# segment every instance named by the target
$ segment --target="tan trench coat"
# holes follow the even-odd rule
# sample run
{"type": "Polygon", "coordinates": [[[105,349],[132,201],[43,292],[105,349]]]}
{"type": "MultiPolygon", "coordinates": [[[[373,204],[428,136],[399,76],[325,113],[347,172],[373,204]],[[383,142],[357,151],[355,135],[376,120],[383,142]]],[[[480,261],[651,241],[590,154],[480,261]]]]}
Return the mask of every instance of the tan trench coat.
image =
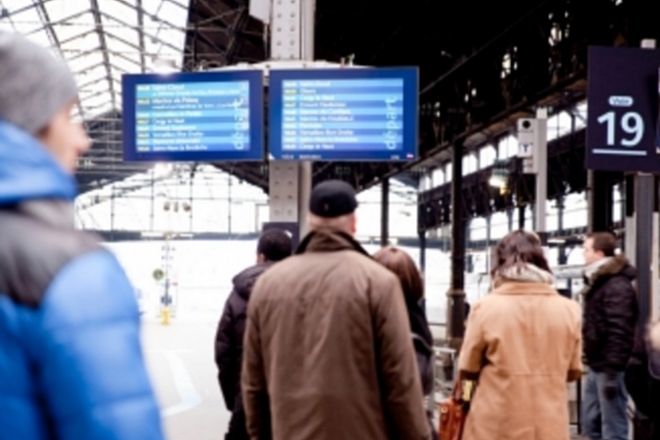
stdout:
{"type": "Polygon", "coordinates": [[[375,262],[347,235],[323,232],[312,234],[308,243],[302,243],[306,253],[288,258],[267,271],[258,279],[249,302],[244,349],[242,385],[248,432],[252,440],[269,438],[268,431],[272,429],[272,440],[375,440],[398,439],[422,440],[430,438],[430,425],[424,411],[422,393],[404,300],[399,281],[393,274],[375,262]]]}
{"type": "Polygon", "coordinates": [[[459,368],[464,376],[478,374],[478,381],[466,423],[463,440],[567,440],[569,436],[567,381],[577,380],[582,372],[581,312],[578,304],[561,296],[548,284],[509,281],[497,288],[473,307],[468,322],[459,360],[459,368]]]}

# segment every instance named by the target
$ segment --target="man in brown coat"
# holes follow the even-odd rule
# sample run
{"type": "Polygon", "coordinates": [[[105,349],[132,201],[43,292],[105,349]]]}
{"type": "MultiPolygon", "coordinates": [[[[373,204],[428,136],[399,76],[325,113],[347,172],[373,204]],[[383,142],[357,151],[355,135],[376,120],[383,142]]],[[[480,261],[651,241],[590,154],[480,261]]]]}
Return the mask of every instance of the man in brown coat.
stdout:
{"type": "Polygon", "coordinates": [[[403,294],[397,277],[372,260],[354,239],[357,203],[352,186],[340,181],[327,181],[315,187],[310,198],[309,235],[304,239],[295,255],[273,267],[257,280],[249,305],[244,350],[242,385],[248,432],[251,439],[296,440],[429,439],[431,434],[425,411],[403,294]]]}

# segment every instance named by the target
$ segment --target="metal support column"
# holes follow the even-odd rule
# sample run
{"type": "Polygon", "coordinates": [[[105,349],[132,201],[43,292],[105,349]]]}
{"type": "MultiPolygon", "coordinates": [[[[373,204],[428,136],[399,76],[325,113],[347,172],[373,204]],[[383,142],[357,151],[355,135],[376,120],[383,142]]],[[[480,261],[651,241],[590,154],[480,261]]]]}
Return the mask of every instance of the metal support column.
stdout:
{"type": "Polygon", "coordinates": [[[606,177],[605,173],[597,171],[589,171],[588,176],[588,197],[589,213],[588,228],[589,232],[595,232],[611,230],[612,224],[612,188],[611,184],[606,177]]]}
{"type": "Polygon", "coordinates": [[[518,207],[517,205],[518,213],[518,229],[522,230],[525,229],[525,217],[526,205],[519,205],[518,207]]]}
{"type": "MultiPolygon", "coordinates": [[[[654,216],[655,206],[657,202],[656,179],[653,174],[645,173],[638,173],[636,177],[635,192],[635,213],[636,217],[635,224],[635,260],[638,271],[637,285],[638,291],[640,317],[638,321],[638,338],[645,334],[647,324],[651,316],[651,307],[654,294],[652,288],[654,283],[653,278],[657,277],[658,256],[653,254],[654,244],[653,246],[654,237],[657,241],[657,235],[654,230],[654,216]]],[[[642,40],[642,48],[655,49],[655,40],[642,40]]]]}
{"type": "Polygon", "coordinates": [[[154,231],[155,204],[155,182],[154,169],[152,168],[150,172],[151,179],[150,186],[151,193],[150,204],[150,222],[149,231],[154,231]]]}
{"type": "Polygon", "coordinates": [[[640,335],[644,335],[650,314],[650,299],[653,293],[651,290],[651,274],[656,272],[650,265],[653,259],[651,253],[652,249],[653,225],[653,207],[655,180],[653,174],[640,173],[637,177],[635,200],[636,222],[636,247],[635,258],[638,271],[637,285],[639,294],[639,302],[640,318],[638,322],[640,335]]]}
{"type": "Polygon", "coordinates": [[[385,178],[382,182],[381,191],[382,191],[381,204],[381,246],[384,247],[389,244],[389,179],[385,178]]]}
{"type": "Polygon", "coordinates": [[[420,252],[419,263],[420,269],[425,279],[426,265],[426,252],[427,246],[426,235],[426,231],[420,230],[418,234],[419,240],[420,252]]]}
{"type": "Polygon", "coordinates": [[[546,219],[547,197],[548,166],[547,157],[547,110],[544,108],[539,108],[536,113],[537,125],[534,158],[536,164],[535,168],[537,169],[535,190],[536,188],[534,219],[536,232],[541,240],[543,246],[547,246],[547,232],[546,219]]]}
{"type": "Polygon", "coordinates": [[[452,220],[451,227],[452,231],[451,250],[451,281],[450,288],[447,294],[448,299],[447,306],[447,338],[450,346],[456,349],[460,348],[464,332],[465,306],[464,278],[466,245],[465,240],[465,221],[463,209],[462,186],[463,177],[462,172],[462,166],[463,146],[462,142],[456,142],[453,147],[451,193],[452,211],[452,220]]]}
{"type": "MultiPolygon", "coordinates": [[[[314,60],[314,27],[316,0],[298,0],[282,1],[272,0],[271,5],[272,24],[271,28],[271,55],[273,60],[314,60]]],[[[270,222],[298,222],[301,238],[307,233],[307,205],[312,183],[312,162],[271,161],[269,165],[270,215],[270,222]]]]}

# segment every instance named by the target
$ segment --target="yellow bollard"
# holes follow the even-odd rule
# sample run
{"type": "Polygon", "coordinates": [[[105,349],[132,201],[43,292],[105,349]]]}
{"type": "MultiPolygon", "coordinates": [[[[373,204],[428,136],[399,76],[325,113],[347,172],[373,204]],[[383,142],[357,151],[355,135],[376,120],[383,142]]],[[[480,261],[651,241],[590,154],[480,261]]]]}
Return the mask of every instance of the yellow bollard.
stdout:
{"type": "Polygon", "coordinates": [[[164,307],[161,313],[161,319],[162,325],[169,325],[170,321],[170,310],[169,306],[165,306],[167,307],[164,307]]]}

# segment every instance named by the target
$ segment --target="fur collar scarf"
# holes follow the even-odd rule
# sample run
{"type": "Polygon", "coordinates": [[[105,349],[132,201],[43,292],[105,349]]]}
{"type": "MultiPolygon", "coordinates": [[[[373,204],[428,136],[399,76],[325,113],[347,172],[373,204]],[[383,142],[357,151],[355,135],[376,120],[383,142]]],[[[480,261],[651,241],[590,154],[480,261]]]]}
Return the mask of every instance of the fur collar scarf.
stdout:
{"type": "Polygon", "coordinates": [[[510,281],[518,282],[539,283],[551,285],[554,285],[554,276],[548,272],[531,264],[528,263],[523,266],[515,266],[498,273],[493,286],[497,287],[505,282],[510,281]]]}

